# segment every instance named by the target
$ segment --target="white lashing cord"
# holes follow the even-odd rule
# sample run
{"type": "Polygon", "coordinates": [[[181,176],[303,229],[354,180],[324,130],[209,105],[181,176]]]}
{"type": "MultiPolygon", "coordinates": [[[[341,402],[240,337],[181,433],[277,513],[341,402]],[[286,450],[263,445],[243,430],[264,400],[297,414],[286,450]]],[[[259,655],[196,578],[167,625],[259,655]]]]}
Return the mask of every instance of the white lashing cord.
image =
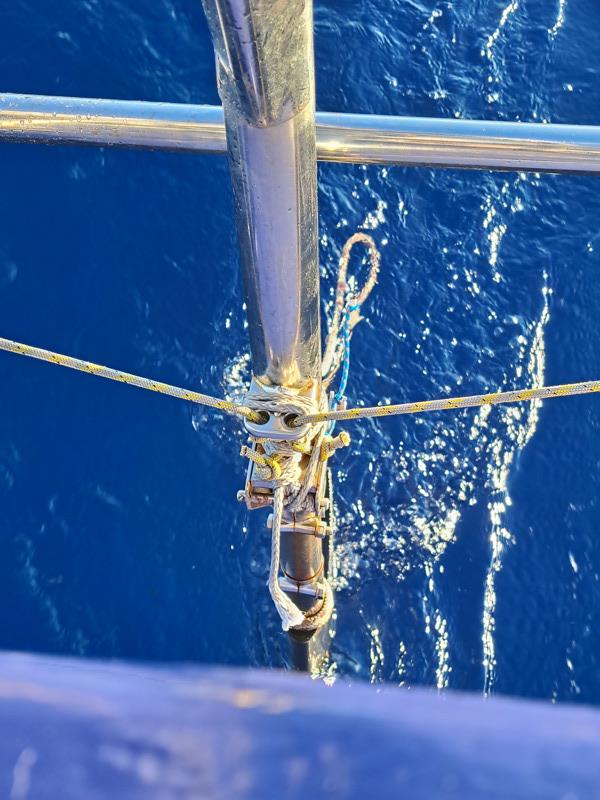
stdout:
{"type": "Polygon", "coordinates": [[[279,586],[280,546],[281,526],[284,504],[285,488],[281,486],[274,489],[274,506],[271,545],[271,557],[268,586],[273,602],[281,619],[283,631],[288,631],[290,627],[296,627],[302,624],[305,618],[303,613],[279,586]]]}

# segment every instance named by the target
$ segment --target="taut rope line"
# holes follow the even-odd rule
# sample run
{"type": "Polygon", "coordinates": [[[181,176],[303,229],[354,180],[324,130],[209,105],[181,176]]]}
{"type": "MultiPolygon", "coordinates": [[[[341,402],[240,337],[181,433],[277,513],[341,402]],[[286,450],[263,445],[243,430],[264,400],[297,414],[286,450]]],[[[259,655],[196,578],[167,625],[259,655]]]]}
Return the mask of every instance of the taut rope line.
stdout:
{"type": "Polygon", "coordinates": [[[587,394],[600,392],[600,381],[587,381],[578,383],[559,385],[459,397],[423,401],[391,405],[337,410],[307,415],[300,415],[292,422],[296,426],[321,422],[359,419],[409,414],[415,414],[434,411],[454,410],[463,408],[519,402],[587,394]]]}
{"type": "MultiPolygon", "coordinates": [[[[342,421],[449,410],[488,405],[504,404],[589,394],[600,392],[600,381],[585,381],[583,382],[501,392],[430,400],[391,405],[316,412],[307,414],[298,414],[294,422],[295,426],[335,421],[342,421]]],[[[170,396],[214,408],[229,414],[241,416],[259,422],[264,418],[260,411],[233,402],[114,369],[0,337],[0,350],[30,357],[170,396]]]]}
{"type": "Polygon", "coordinates": [[[263,418],[260,414],[247,407],[225,400],[142,377],[101,365],[57,353],[0,337],[0,349],[10,352],[34,358],[130,385],[171,396],[198,404],[214,408],[229,414],[243,416],[259,423],[263,418]]]}

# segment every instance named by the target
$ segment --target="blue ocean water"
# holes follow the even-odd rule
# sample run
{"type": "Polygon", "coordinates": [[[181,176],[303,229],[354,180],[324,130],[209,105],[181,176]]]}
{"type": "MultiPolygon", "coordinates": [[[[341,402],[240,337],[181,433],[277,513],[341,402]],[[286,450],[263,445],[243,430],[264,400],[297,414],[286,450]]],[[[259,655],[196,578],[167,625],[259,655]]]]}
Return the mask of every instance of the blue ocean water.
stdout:
{"type": "MultiPolygon", "coordinates": [[[[596,627],[600,609],[599,400],[589,396],[524,407],[506,407],[352,424],[353,445],[335,459],[339,519],[336,634],[328,671],[346,679],[418,684],[599,704],[600,647],[596,627]]],[[[244,478],[238,423],[169,399],[5,354],[0,359],[2,410],[0,417],[0,648],[100,657],[281,666],[287,645],[265,587],[269,543],[263,516],[250,518],[234,500],[244,478]]],[[[350,402],[399,401],[600,377],[598,180],[594,178],[329,165],[319,166],[323,309],[328,314],[339,252],[347,236],[359,228],[372,232],[382,251],[382,278],[353,340],[350,402]]],[[[226,160],[217,157],[3,144],[0,148],[0,335],[214,393],[235,393],[248,377],[247,343],[226,160]]],[[[460,2],[329,0],[314,7],[318,107],[323,110],[600,124],[600,6],[591,0],[464,0],[460,2]]],[[[217,103],[212,48],[199,0],[19,0],[0,9],[0,89],[20,93],[217,103]]]]}

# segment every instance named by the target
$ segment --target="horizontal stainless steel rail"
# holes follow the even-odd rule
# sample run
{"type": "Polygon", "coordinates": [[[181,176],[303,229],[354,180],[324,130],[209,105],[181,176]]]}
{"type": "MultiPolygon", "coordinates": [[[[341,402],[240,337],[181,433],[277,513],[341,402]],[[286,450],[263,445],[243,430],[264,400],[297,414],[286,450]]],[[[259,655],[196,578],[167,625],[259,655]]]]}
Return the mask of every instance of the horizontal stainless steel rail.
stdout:
{"type": "MultiPolygon", "coordinates": [[[[317,153],[319,160],[336,162],[592,174],[600,173],[600,126],[588,126],[341,114],[321,112],[317,114],[317,153]]],[[[180,104],[0,94],[0,141],[57,144],[80,144],[205,153],[227,153],[222,109],[218,107],[180,104]]]]}

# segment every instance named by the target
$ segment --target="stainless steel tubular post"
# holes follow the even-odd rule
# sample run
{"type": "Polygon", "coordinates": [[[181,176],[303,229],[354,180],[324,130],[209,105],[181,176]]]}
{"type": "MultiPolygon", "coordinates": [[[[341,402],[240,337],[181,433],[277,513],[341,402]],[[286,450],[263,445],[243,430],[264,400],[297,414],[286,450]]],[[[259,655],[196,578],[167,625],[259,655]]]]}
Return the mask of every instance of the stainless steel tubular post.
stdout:
{"type": "Polygon", "coordinates": [[[318,379],[320,371],[316,150],[314,107],[314,75],[312,51],[312,4],[306,0],[203,0],[217,54],[217,81],[223,105],[241,259],[247,300],[249,326],[254,374],[275,385],[302,387],[309,381],[318,379]]]}
{"type": "MultiPolygon", "coordinates": [[[[318,399],[321,389],[321,352],[319,306],[318,230],[312,0],[203,0],[216,52],[218,89],[222,100],[248,318],[254,378],[250,393],[263,394],[284,388],[318,399]]],[[[281,543],[281,565],[285,575],[284,586],[301,609],[310,613],[323,603],[316,588],[324,567],[322,538],[300,529],[306,521],[288,513],[283,520],[281,543]]]]}

